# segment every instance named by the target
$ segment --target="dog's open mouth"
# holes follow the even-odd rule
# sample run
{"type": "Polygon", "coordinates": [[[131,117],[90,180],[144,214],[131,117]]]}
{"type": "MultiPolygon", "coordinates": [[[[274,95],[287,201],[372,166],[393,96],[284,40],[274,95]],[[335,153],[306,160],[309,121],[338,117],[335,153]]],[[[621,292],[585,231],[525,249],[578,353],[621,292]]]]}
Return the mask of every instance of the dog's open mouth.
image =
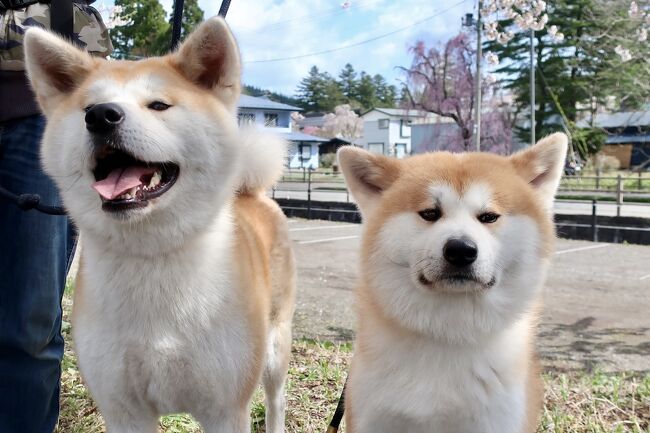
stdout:
{"type": "Polygon", "coordinates": [[[110,147],[106,147],[96,155],[96,165],[93,172],[96,181],[92,186],[99,194],[102,200],[102,208],[106,211],[118,211],[147,206],[149,200],[159,197],[171,188],[178,178],[179,166],[170,162],[155,163],[142,161],[123,151],[110,147]]]}

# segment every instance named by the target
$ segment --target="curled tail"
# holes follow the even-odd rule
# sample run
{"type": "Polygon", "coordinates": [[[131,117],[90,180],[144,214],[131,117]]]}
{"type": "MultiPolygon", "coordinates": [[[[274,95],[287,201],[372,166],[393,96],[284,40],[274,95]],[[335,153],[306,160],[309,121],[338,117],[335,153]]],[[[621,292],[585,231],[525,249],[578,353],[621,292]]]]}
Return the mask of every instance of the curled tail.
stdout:
{"type": "Polygon", "coordinates": [[[276,134],[249,127],[240,129],[240,143],[242,155],[240,166],[238,190],[240,194],[248,194],[268,189],[276,182],[283,172],[287,153],[287,142],[276,134]]]}

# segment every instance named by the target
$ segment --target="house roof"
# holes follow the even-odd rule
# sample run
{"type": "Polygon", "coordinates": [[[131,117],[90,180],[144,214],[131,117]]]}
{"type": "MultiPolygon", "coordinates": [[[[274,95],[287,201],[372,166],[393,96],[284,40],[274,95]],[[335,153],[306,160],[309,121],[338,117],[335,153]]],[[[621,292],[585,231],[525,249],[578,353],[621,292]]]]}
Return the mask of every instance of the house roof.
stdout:
{"type": "Polygon", "coordinates": [[[291,141],[317,142],[321,143],[330,141],[330,139],[325,138],[311,135],[300,132],[292,132],[288,133],[280,133],[279,135],[285,139],[291,141]]]}
{"type": "Polygon", "coordinates": [[[650,135],[613,135],[606,138],[606,144],[619,144],[646,143],[650,143],[650,135]]]}
{"type": "Polygon", "coordinates": [[[256,97],[248,95],[241,95],[239,100],[238,107],[243,108],[270,109],[282,111],[302,111],[301,108],[273,101],[267,98],[263,97],[256,97]]]}
{"type": "MultiPolygon", "coordinates": [[[[641,126],[650,126],[650,111],[635,111],[633,112],[603,113],[597,114],[594,118],[594,126],[602,128],[615,128],[641,126]]],[[[578,122],[577,126],[582,127],[588,127],[589,125],[586,119],[584,119],[578,122]]]]}
{"type": "Polygon", "coordinates": [[[324,125],[325,121],[325,117],[323,116],[316,116],[314,117],[306,117],[302,119],[295,123],[303,127],[309,126],[320,127],[324,125]]]}
{"type": "Polygon", "coordinates": [[[389,116],[398,117],[426,117],[431,115],[431,113],[424,111],[413,109],[386,108],[373,108],[361,114],[361,118],[362,117],[371,112],[376,111],[380,112],[389,116]]]}

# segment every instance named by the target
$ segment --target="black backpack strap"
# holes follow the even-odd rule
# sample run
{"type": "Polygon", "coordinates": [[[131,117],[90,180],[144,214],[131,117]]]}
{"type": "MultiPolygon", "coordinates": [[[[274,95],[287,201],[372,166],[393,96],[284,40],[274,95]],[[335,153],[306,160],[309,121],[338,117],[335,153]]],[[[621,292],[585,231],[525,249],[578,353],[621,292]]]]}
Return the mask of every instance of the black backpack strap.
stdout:
{"type": "Polygon", "coordinates": [[[69,40],[73,40],[74,25],[74,21],[72,0],[51,0],[50,17],[51,15],[51,30],[61,35],[69,40]]]}

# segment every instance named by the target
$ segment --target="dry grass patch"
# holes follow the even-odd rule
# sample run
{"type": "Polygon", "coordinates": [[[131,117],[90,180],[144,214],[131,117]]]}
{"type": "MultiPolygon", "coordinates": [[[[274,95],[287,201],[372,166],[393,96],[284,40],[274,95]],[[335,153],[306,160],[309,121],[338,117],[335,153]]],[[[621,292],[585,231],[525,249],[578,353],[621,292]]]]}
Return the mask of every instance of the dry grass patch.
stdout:
{"type": "MultiPolygon", "coordinates": [[[[577,372],[561,373],[551,371],[544,375],[546,390],[546,402],[541,423],[538,432],[569,433],[650,433],[650,374],[618,373],[614,374],[577,372]]],[[[324,433],[328,422],[333,413],[346,376],[352,352],[350,344],[338,344],[308,340],[299,340],[294,343],[287,387],[287,433],[324,433]]],[[[105,431],[103,421],[80,378],[68,326],[63,326],[67,344],[62,369],[61,412],[57,433],[100,433],[105,431]]],[[[201,433],[199,425],[188,415],[173,415],[164,417],[160,420],[160,431],[164,433],[201,433]]],[[[258,389],[251,408],[253,424],[252,431],[256,433],[264,432],[264,409],[262,392],[258,389]]],[[[64,317],[67,321],[71,301],[68,293],[64,300],[64,317]]]]}

